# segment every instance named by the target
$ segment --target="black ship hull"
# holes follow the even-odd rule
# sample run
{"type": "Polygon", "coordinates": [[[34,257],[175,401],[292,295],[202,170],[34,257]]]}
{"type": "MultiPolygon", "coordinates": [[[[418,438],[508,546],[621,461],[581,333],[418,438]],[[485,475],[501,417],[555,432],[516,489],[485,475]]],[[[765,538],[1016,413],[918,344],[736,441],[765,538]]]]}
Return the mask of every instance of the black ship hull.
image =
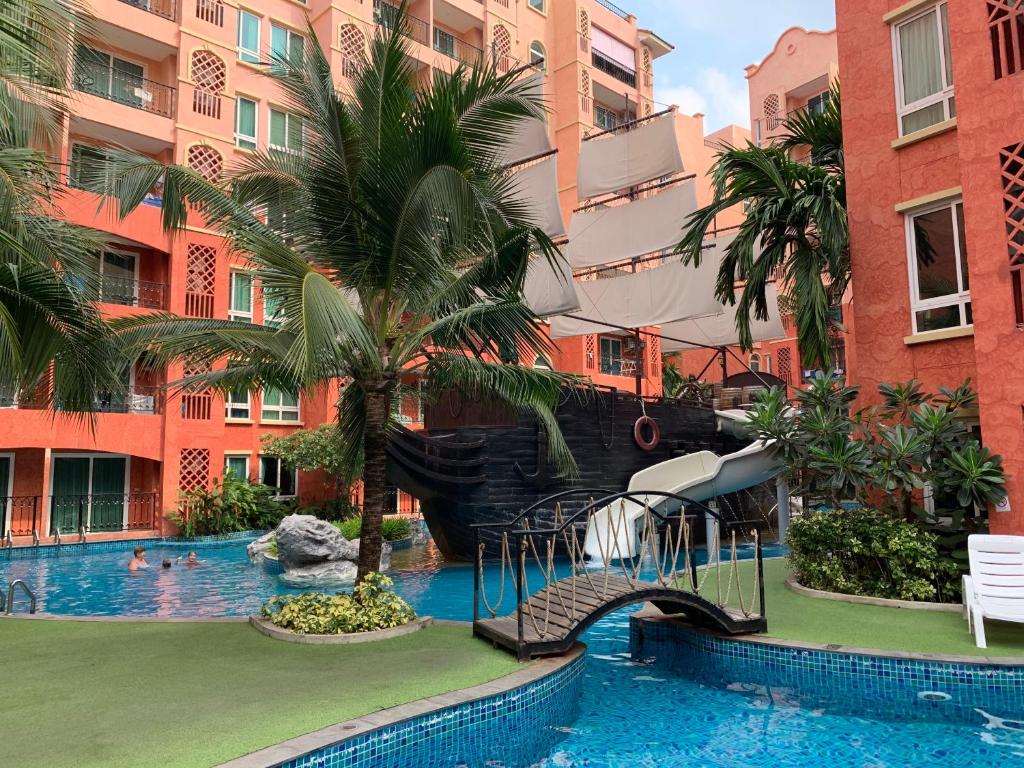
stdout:
{"type": "MultiPolygon", "coordinates": [[[[404,432],[389,445],[389,481],[418,498],[424,518],[438,547],[448,559],[471,560],[475,557],[476,532],[472,524],[509,522],[527,507],[554,494],[573,489],[605,489],[612,493],[626,488],[633,473],[685,453],[709,449],[719,454],[738,450],[744,443],[717,431],[713,409],[663,400],[642,402],[634,395],[616,390],[577,390],[566,393],[556,415],[563,435],[578,465],[579,475],[571,480],[559,477],[546,460],[546,436],[532,415],[516,415],[450,394],[427,410],[425,433],[404,432]],[[645,413],[659,425],[661,440],[653,450],[644,450],[634,438],[634,423],[645,413]]],[[[497,557],[499,542],[488,540],[490,533],[483,533],[488,552],[497,557]]],[[[575,503],[586,503],[585,495],[575,503]]]]}

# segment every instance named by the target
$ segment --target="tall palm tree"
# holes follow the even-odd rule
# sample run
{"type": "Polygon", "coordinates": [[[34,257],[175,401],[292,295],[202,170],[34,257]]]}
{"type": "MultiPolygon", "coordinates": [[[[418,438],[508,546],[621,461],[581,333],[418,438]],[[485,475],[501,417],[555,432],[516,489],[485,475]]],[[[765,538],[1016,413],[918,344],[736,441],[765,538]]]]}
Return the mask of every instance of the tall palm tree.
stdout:
{"type": "Polygon", "coordinates": [[[89,297],[95,295],[95,256],[102,246],[99,234],[71,224],[62,218],[59,204],[62,191],[60,170],[55,167],[48,151],[58,145],[68,106],[68,76],[66,62],[73,56],[77,32],[88,26],[89,18],[75,0],[28,0],[0,7],[0,396],[30,398],[37,404],[58,405],[64,412],[90,412],[98,392],[114,391],[122,386],[114,366],[106,364],[113,352],[107,329],[89,297]]]}
{"type": "Polygon", "coordinates": [[[255,276],[280,310],[277,327],[158,314],[122,323],[118,329],[129,349],[146,350],[147,365],[163,365],[173,360],[228,360],[227,367],[181,381],[181,386],[210,386],[222,391],[268,387],[307,392],[344,377],[337,417],[349,463],[363,466],[364,499],[358,580],[380,567],[387,433],[394,426],[393,405],[402,392],[401,379],[410,374],[423,375],[428,395],[456,389],[535,413],[548,432],[551,459],[566,470],[574,466],[554,417],[561,387],[571,379],[567,375],[501,363],[499,350],[514,349],[530,359],[551,350],[537,318],[521,300],[531,250],[553,260],[561,255],[533,223],[500,159],[517,122],[544,116],[530,80],[486,68],[435,75],[429,88],[418,87],[400,15],[387,31],[379,32],[347,95],[337,92],[331,69],[311,27],[305,54],[266,66],[292,113],[302,118],[302,152],[270,150],[251,155],[222,186],[204,180],[193,171],[119,153],[113,155],[112,189],[124,214],[134,208],[158,179],[164,181],[164,224],[173,228],[183,226],[192,207],[225,236],[228,247],[248,260],[255,276]]]}
{"type": "Polygon", "coordinates": [[[780,276],[784,302],[795,317],[801,356],[806,366],[829,365],[832,353],[831,334],[835,327],[831,309],[840,303],[850,279],[849,244],[839,88],[834,86],[827,106],[821,112],[803,111],[786,118],[784,135],[764,149],[749,142],[745,147],[728,147],[718,153],[713,170],[714,200],[687,218],[684,237],[676,249],[686,263],[700,264],[702,241],[715,227],[716,216],[735,205],[743,205],[747,215],[724,256],[717,278],[716,295],[722,302],[738,306],[736,321],[740,344],[747,350],[752,346],[751,318],[768,319],[766,287],[780,276]]]}

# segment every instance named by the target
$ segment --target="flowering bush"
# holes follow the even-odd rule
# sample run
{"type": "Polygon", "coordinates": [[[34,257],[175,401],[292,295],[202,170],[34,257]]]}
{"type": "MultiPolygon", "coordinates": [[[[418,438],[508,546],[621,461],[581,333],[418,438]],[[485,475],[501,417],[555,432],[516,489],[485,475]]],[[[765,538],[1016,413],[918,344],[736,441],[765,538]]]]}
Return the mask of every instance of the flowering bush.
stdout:
{"type": "Polygon", "coordinates": [[[261,615],[277,626],[302,634],[342,634],[380,630],[404,625],[416,618],[414,610],[391,589],[393,581],[381,573],[371,573],[350,593],[308,593],[278,596],[268,600],[261,608],[261,615]]]}

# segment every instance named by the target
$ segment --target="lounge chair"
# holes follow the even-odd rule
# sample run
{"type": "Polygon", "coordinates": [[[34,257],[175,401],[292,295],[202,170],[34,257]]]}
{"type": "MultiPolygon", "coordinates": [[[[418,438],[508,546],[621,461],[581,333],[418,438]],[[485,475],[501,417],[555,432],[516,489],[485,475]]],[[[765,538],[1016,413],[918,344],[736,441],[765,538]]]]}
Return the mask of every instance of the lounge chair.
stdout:
{"type": "Polygon", "coordinates": [[[987,648],[983,622],[985,618],[1020,623],[1024,623],[1024,536],[1000,535],[975,535],[968,536],[970,575],[963,577],[963,600],[969,631],[973,631],[978,648],[987,648]]]}

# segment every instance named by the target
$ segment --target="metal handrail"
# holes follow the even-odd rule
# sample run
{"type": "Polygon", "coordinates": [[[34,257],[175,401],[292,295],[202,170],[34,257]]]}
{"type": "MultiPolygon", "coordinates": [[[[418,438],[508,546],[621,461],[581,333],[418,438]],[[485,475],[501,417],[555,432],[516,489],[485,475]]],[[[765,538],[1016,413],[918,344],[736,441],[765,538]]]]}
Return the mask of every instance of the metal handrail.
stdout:
{"type": "Polygon", "coordinates": [[[605,73],[619,81],[631,87],[636,87],[637,77],[636,71],[628,69],[600,51],[596,49],[592,49],[592,63],[594,68],[605,73]]]}
{"type": "Polygon", "coordinates": [[[176,20],[176,2],[173,0],[120,0],[122,2],[150,13],[172,21],[176,20]]]}
{"type": "Polygon", "coordinates": [[[175,87],[141,77],[119,70],[112,66],[104,66],[95,62],[84,62],[76,62],[73,84],[75,90],[148,112],[170,118],[174,113],[175,87]]]}
{"type": "Polygon", "coordinates": [[[35,595],[23,579],[16,579],[11,581],[8,587],[6,599],[6,615],[13,615],[14,611],[14,598],[15,588],[20,586],[23,591],[30,601],[30,614],[35,614],[37,610],[37,599],[35,595]]]}
{"type": "Polygon", "coordinates": [[[597,0],[597,3],[623,19],[629,19],[630,14],[617,6],[608,0],[597,0]]]}

